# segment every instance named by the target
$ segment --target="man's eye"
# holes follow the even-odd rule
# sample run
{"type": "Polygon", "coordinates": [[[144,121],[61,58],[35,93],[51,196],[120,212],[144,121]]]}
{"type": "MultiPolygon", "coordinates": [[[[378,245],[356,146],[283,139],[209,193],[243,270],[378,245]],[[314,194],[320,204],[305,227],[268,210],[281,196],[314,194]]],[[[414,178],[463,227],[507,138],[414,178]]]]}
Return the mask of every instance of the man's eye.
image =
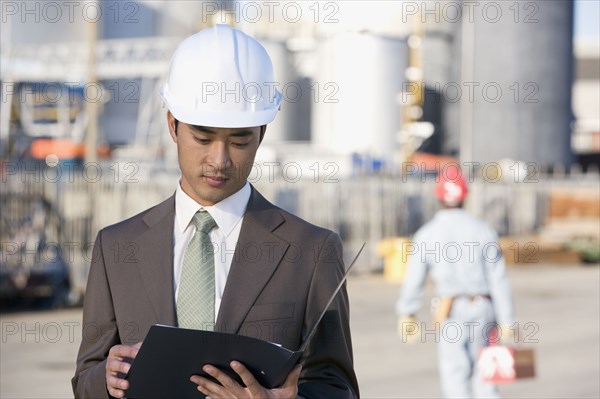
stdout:
{"type": "Polygon", "coordinates": [[[234,142],[231,144],[236,147],[241,148],[245,147],[250,143],[246,142],[242,143],[234,142]]]}
{"type": "Polygon", "coordinates": [[[201,144],[209,144],[210,142],[210,140],[208,139],[196,137],[194,137],[195,141],[201,144]]]}

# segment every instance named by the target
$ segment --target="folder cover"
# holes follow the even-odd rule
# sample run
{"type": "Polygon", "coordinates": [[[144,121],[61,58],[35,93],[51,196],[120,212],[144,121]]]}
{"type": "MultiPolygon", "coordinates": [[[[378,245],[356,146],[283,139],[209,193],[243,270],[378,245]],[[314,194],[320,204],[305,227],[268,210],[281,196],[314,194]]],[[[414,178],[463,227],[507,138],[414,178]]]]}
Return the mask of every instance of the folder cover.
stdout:
{"type": "Polygon", "coordinates": [[[217,367],[242,384],[240,377],[230,367],[230,362],[236,360],[244,364],[262,386],[271,389],[282,385],[287,376],[299,361],[315,333],[320,322],[335,297],[343,285],[350,271],[364,248],[366,242],[360,249],[333,293],[312,329],[298,351],[292,351],[277,344],[255,338],[228,333],[188,329],[159,325],[155,325],[151,327],[127,375],[130,387],[126,392],[127,397],[133,399],[160,398],[204,398],[203,394],[197,390],[197,385],[189,380],[193,374],[213,379],[201,369],[206,363],[217,367]]]}
{"type": "Polygon", "coordinates": [[[210,378],[202,369],[203,365],[208,364],[214,365],[234,378],[241,384],[241,380],[228,364],[233,360],[237,360],[244,364],[260,383],[267,388],[273,388],[282,385],[289,373],[298,362],[303,351],[292,351],[273,343],[250,337],[226,333],[179,328],[159,325],[154,325],[150,329],[127,377],[131,387],[126,391],[126,396],[133,399],[154,398],[200,398],[205,397],[189,379],[194,374],[210,378]]]}

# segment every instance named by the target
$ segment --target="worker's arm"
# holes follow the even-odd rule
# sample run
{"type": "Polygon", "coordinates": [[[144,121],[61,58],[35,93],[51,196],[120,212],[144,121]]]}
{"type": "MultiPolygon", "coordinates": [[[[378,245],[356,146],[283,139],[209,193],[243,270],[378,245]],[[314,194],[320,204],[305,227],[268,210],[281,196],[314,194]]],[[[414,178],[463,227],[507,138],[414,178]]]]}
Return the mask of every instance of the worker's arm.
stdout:
{"type": "Polygon", "coordinates": [[[408,258],[408,264],[404,280],[400,290],[399,298],[396,304],[396,309],[397,313],[400,317],[411,316],[415,316],[420,308],[422,299],[424,285],[426,280],[428,269],[428,265],[425,254],[422,250],[423,246],[423,234],[417,231],[413,239],[411,254],[408,258]]]}
{"type": "Polygon", "coordinates": [[[491,243],[494,245],[486,245],[490,248],[497,248],[496,252],[490,249],[484,254],[484,259],[486,270],[486,275],[497,321],[501,326],[510,327],[515,321],[514,308],[511,289],[507,275],[505,261],[498,243],[498,238],[496,233],[490,229],[487,233],[487,243],[491,243]]]}
{"type": "Polygon", "coordinates": [[[415,317],[421,305],[423,290],[428,270],[427,262],[425,258],[425,254],[421,251],[422,246],[422,233],[418,231],[415,235],[411,244],[411,255],[408,259],[408,264],[406,272],[400,292],[399,298],[396,304],[396,311],[398,315],[397,328],[397,332],[403,342],[413,344],[419,341],[419,332],[418,319],[415,317]]]}

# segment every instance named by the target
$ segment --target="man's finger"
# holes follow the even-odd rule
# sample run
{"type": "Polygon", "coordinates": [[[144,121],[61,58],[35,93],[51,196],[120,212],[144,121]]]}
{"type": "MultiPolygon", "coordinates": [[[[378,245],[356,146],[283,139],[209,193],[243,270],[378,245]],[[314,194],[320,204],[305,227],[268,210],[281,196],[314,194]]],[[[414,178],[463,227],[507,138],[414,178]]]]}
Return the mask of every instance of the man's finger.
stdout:
{"type": "Polygon", "coordinates": [[[298,364],[290,373],[286,378],[286,379],[282,387],[282,388],[291,387],[296,387],[301,373],[302,367],[302,365],[298,364]]]}
{"type": "Polygon", "coordinates": [[[238,390],[242,388],[237,382],[228,375],[222,371],[218,368],[211,365],[206,365],[202,368],[205,372],[217,380],[218,380],[221,385],[228,388],[228,390],[238,390]]]}
{"type": "Polygon", "coordinates": [[[112,388],[113,387],[108,386],[107,389],[109,393],[112,397],[119,398],[125,397],[124,396],[124,391],[112,388]]]}
{"type": "Polygon", "coordinates": [[[129,371],[131,367],[129,363],[114,359],[109,359],[106,364],[107,365],[107,369],[110,373],[114,374],[115,373],[122,373],[126,375],[129,371]]]}
{"type": "Polygon", "coordinates": [[[257,381],[254,377],[245,366],[241,363],[237,361],[231,361],[230,366],[241,378],[247,388],[253,393],[255,393],[256,389],[262,387],[257,381]]]}
{"type": "Polygon", "coordinates": [[[203,393],[208,396],[217,396],[222,394],[223,390],[222,386],[210,380],[203,377],[197,375],[193,375],[190,380],[197,385],[199,390],[203,393]]]}
{"type": "Polygon", "coordinates": [[[129,386],[128,381],[119,378],[109,374],[107,374],[106,379],[106,384],[109,394],[113,397],[117,398],[121,398],[125,396],[125,391],[129,386]]]}
{"type": "Polygon", "coordinates": [[[107,385],[116,389],[125,390],[129,388],[129,384],[127,380],[122,379],[115,376],[111,376],[107,377],[107,385]]]}
{"type": "Polygon", "coordinates": [[[139,347],[126,345],[116,345],[111,348],[109,352],[109,357],[120,358],[135,358],[139,351],[139,347]]]}

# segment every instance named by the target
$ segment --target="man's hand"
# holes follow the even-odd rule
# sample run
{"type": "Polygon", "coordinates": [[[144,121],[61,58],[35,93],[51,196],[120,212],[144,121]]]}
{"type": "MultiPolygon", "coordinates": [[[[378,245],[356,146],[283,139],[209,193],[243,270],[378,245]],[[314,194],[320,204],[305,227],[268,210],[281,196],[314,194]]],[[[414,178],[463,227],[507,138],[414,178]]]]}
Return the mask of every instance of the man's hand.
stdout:
{"type": "Polygon", "coordinates": [[[298,391],[297,387],[301,369],[300,365],[296,366],[290,373],[281,387],[269,390],[259,384],[252,374],[239,362],[233,360],[230,364],[231,368],[240,376],[246,387],[240,386],[236,381],[214,366],[206,365],[203,367],[203,371],[218,380],[221,385],[197,375],[191,376],[191,381],[198,385],[198,390],[213,399],[248,399],[252,398],[269,399],[296,399],[298,391]]]}
{"type": "Polygon", "coordinates": [[[125,396],[125,390],[129,388],[129,382],[123,378],[128,374],[133,360],[136,356],[142,343],[141,341],[132,346],[128,345],[118,345],[114,346],[110,349],[106,364],[106,383],[108,392],[112,397],[121,398],[125,396]]]}
{"type": "Polygon", "coordinates": [[[398,319],[397,330],[398,335],[401,337],[403,343],[413,344],[417,342],[419,337],[419,328],[417,320],[414,316],[405,316],[398,319]]]}
{"type": "Polygon", "coordinates": [[[519,342],[519,335],[518,328],[514,328],[509,324],[502,324],[497,327],[497,332],[498,338],[501,343],[506,345],[515,344],[519,342]]]}

